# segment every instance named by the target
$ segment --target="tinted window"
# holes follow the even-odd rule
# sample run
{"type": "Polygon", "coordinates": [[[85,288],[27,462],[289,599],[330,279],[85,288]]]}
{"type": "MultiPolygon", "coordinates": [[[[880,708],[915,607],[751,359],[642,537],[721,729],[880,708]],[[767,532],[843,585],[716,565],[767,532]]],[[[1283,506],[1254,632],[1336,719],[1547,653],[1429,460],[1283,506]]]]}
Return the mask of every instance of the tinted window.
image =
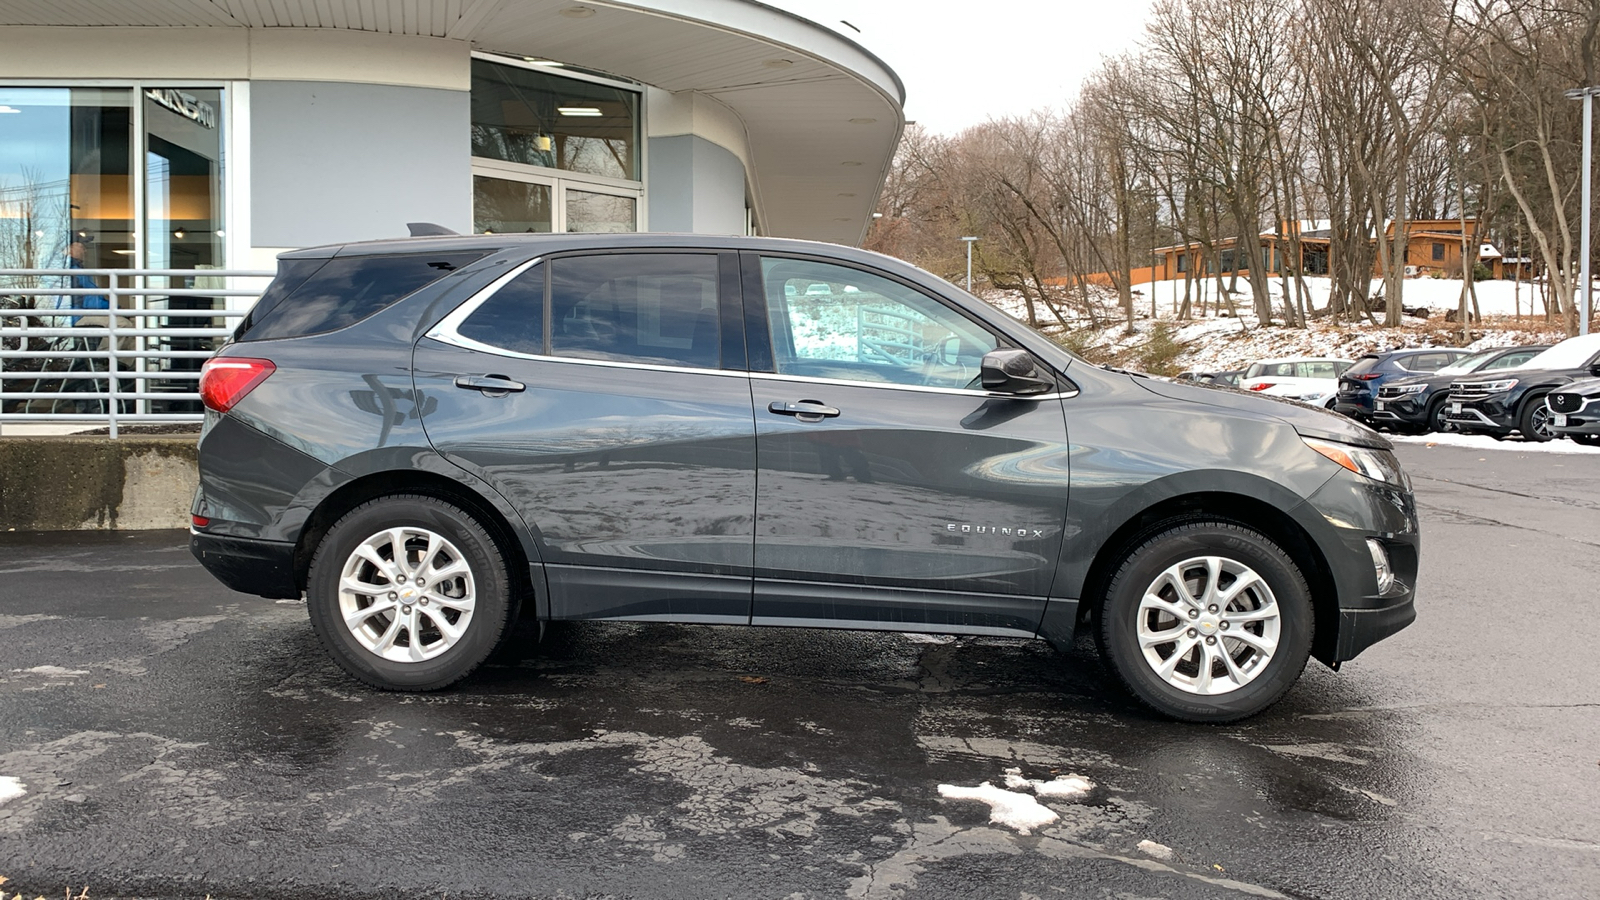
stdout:
{"type": "Polygon", "coordinates": [[[545,353],[544,327],[545,267],[537,264],[504,285],[474,311],[456,330],[461,336],[494,347],[527,354],[540,355],[545,353]]]}
{"type": "Polygon", "coordinates": [[[1298,364],[1298,377],[1320,379],[1335,379],[1342,373],[1337,364],[1330,362],[1303,362],[1298,364]]]}
{"type": "Polygon", "coordinates": [[[1357,360],[1354,365],[1348,369],[1348,374],[1354,375],[1364,373],[1371,370],[1379,365],[1380,358],[1375,355],[1364,355],[1357,360]]]}
{"type": "Polygon", "coordinates": [[[484,256],[485,252],[459,252],[455,253],[352,257],[305,261],[323,263],[295,288],[278,295],[270,306],[264,306],[268,298],[264,296],[235,334],[237,340],[260,340],[303,336],[331,331],[351,325],[391,305],[407,295],[484,256]]]}
{"type": "Polygon", "coordinates": [[[1404,367],[1411,371],[1422,372],[1434,372],[1446,365],[1454,358],[1454,354],[1436,353],[1429,353],[1414,356],[1404,360],[1404,367]]]}
{"type": "Polygon", "coordinates": [[[717,310],[718,262],[713,254],[610,254],[602,256],[564,258],[551,262],[550,287],[551,352],[557,356],[703,368],[720,366],[720,335],[717,310]]]}
{"type": "Polygon", "coordinates": [[[1534,349],[1530,349],[1507,354],[1495,360],[1483,368],[1483,371],[1487,371],[1517,367],[1528,361],[1542,351],[1534,349]]]}
{"type": "Polygon", "coordinates": [[[803,260],[763,258],[762,265],[776,367],[779,373],[851,380],[964,388],[974,385],[984,355],[998,346],[994,336],[959,313],[924,294],[883,277],[845,267],[803,260]]]}
{"type": "Polygon", "coordinates": [[[295,291],[320,268],[330,260],[324,258],[312,259],[283,259],[278,262],[277,274],[262,295],[236,328],[233,336],[233,340],[243,340],[246,333],[254,327],[257,321],[268,316],[283,300],[295,291]]]}

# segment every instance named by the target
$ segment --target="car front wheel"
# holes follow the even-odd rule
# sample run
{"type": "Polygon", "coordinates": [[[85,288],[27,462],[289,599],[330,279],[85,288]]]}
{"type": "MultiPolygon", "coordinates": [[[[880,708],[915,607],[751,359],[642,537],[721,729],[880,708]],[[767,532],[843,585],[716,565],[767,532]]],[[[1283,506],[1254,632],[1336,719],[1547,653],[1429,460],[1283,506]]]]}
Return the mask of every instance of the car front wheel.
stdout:
{"type": "Polygon", "coordinates": [[[1519,420],[1519,429],[1525,441],[1544,443],[1559,437],[1550,425],[1550,412],[1545,395],[1538,395],[1526,401],[1519,420]]]}
{"type": "Polygon", "coordinates": [[[1277,544],[1253,529],[1228,521],[1199,520],[1175,524],[1146,538],[1126,558],[1112,578],[1100,611],[1098,639],[1112,669],[1137,698],[1164,715],[1190,722],[1227,722],[1254,715],[1278,700],[1299,677],[1309,657],[1314,625],[1309,588],[1299,568],[1277,544]]]}
{"type": "Polygon", "coordinates": [[[467,676],[492,653],[507,628],[512,582],[502,553],[484,528],[468,512],[434,497],[401,495],[375,499],[347,513],[324,535],[313,560],[307,586],[308,609],[315,632],[337,662],[352,675],[373,686],[396,690],[423,691],[443,688],[467,676]]]}

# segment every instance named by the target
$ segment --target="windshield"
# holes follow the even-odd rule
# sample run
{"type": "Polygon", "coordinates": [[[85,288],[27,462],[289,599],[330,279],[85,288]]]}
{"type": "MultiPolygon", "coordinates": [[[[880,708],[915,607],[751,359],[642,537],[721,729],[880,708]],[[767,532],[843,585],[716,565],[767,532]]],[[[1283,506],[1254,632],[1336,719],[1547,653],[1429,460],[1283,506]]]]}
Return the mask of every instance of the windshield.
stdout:
{"type": "Polygon", "coordinates": [[[1600,334],[1591,334],[1578,337],[1570,338],[1544,351],[1516,368],[1521,369],[1575,369],[1581,367],[1600,351],[1600,334]]]}
{"type": "Polygon", "coordinates": [[[1439,369],[1435,374],[1440,376],[1470,373],[1480,367],[1488,360],[1501,351],[1497,349],[1490,351],[1484,352],[1465,357],[1452,364],[1439,369]]]}

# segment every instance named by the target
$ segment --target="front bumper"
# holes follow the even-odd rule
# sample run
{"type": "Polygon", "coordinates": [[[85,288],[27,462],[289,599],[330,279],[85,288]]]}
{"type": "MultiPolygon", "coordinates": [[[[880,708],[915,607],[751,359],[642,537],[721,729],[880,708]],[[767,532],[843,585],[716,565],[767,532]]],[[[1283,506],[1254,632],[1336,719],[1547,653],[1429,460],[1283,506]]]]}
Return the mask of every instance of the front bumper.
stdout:
{"type": "Polygon", "coordinates": [[[1558,434],[1566,436],[1575,435],[1600,435],[1600,398],[1587,398],[1578,409],[1568,413],[1555,413],[1553,406],[1551,427],[1558,434]],[[1556,424],[1555,416],[1564,416],[1564,424],[1556,424]]]}
{"type": "Polygon", "coordinates": [[[1501,394],[1471,401],[1446,400],[1445,420],[1464,433],[1481,433],[1504,434],[1517,428],[1517,404],[1510,394],[1501,394]]]}
{"type": "Polygon", "coordinates": [[[1431,393],[1415,393],[1386,398],[1376,398],[1371,419],[1373,424],[1411,430],[1426,428],[1428,424],[1428,407],[1432,397],[1431,393]]]}
{"type": "Polygon", "coordinates": [[[1330,609],[1319,614],[1319,633],[1313,650],[1317,658],[1331,665],[1350,659],[1414,621],[1417,576],[1420,566],[1420,536],[1413,493],[1349,473],[1340,473],[1309,498],[1308,505],[1323,518],[1322,538],[1318,542],[1331,573],[1338,606],[1336,617],[1330,609]],[[1376,540],[1385,552],[1396,581],[1387,591],[1381,591],[1367,541],[1376,540]]]}
{"type": "Polygon", "coordinates": [[[273,599],[298,599],[302,594],[294,579],[294,547],[292,543],[214,535],[191,529],[190,549],[195,558],[215,577],[232,590],[273,599]]]}

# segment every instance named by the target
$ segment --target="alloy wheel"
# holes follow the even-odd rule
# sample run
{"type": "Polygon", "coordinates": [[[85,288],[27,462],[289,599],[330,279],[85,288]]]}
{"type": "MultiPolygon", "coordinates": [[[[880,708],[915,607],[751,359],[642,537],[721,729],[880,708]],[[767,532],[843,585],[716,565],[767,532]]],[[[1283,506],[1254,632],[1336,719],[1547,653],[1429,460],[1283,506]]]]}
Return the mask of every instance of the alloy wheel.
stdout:
{"type": "Polygon", "coordinates": [[[467,560],[453,542],[430,530],[418,527],[395,527],[371,535],[350,553],[341,571],[338,594],[339,616],[356,641],[369,652],[391,662],[414,663],[436,658],[456,645],[469,628],[477,600],[473,574],[467,560]]]}
{"type": "Polygon", "coordinates": [[[1185,560],[1163,570],[1145,590],[1138,607],[1137,638],[1146,663],[1165,683],[1188,693],[1213,696],[1230,693],[1244,687],[1265,671],[1278,647],[1282,623],[1279,605],[1266,581],[1254,570],[1238,560],[1219,556],[1201,556],[1185,560]]]}

